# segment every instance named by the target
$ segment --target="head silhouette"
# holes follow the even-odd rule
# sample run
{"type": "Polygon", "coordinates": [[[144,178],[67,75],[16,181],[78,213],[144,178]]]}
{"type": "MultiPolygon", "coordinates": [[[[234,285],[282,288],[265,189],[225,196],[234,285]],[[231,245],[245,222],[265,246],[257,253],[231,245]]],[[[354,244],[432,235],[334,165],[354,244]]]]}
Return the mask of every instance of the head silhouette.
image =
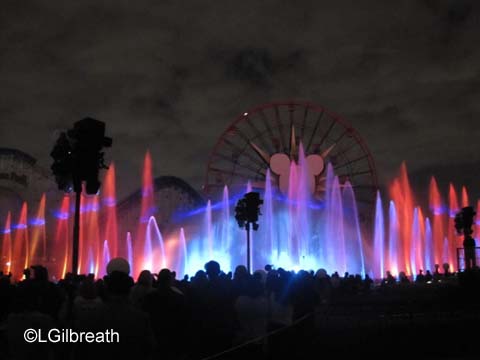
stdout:
{"type": "Polygon", "coordinates": [[[236,279],[244,279],[249,277],[248,271],[246,267],[243,265],[239,265],[235,268],[234,277],[236,279]]]}
{"type": "Polygon", "coordinates": [[[217,278],[220,274],[220,266],[218,262],[212,260],[208,262],[207,262],[204,267],[207,274],[210,279],[217,278]]]}
{"type": "Polygon", "coordinates": [[[107,274],[111,274],[112,272],[117,271],[122,272],[128,275],[130,272],[130,266],[128,262],[128,261],[123,258],[117,257],[119,258],[114,258],[109,261],[106,268],[107,274]]]}
{"type": "Polygon", "coordinates": [[[139,275],[137,281],[138,284],[141,285],[148,287],[152,287],[153,277],[150,271],[148,270],[143,270],[139,275]]]}
{"type": "Polygon", "coordinates": [[[157,279],[159,288],[160,287],[170,287],[172,284],[172,278],[173,280],[172,273],[167,269],[162,269],[159,273],[157,279]]]}

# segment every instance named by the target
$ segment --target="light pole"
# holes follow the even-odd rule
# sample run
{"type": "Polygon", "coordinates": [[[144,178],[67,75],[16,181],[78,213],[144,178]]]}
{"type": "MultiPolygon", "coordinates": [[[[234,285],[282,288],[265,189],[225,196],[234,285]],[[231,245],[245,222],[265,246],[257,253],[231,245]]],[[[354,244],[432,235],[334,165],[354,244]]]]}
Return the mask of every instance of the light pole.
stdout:
{"type": "Polygon", "coordinates": [[[259,206],[264,203],[258,192],[249,192],[241,199],[237,203],[235,210],[235,217],[240,228],[245,228],[246,232],[247,246],[247,268],[249,273],[251,273],[251,254],[250,247],[251,249],[250,232],[250,224],[252,224],[252,228],[256,231],[259,227],[258,223],[258,216],[261,215],[259,206]]]}
{"type": "Polygon", "coordinates": [[[107,168],[104,162],[102,148],[112,146],[112,139],[105,136],[105,123],[91,118],[85,118],[74,123],[74,127],[66,132],[61,133],[50,155],[55,160],[51,167],[59,189],[70,194],[73,190],[76,195],[73,236],[72,253],[72,273],[77,275],[78,269],[79,239],[80,228],[79,230],[82,187],[85,181],[86,194],[97,194],[100,188],[101,182],[98,180],[99,170],[107,168]]]}

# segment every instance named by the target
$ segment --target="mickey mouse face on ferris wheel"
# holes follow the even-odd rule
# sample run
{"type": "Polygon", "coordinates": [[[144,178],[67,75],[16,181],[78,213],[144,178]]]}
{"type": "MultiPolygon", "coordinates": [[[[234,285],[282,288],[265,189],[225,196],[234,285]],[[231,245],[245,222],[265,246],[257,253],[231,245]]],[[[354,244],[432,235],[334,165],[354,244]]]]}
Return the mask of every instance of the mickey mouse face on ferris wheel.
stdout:
{"type": "Polygon", "coordinates": [[[315,177],[321,174],[325,168],[325,164],[322,156],[315,154],[308,155],[305,159],[305,169],[302,169],[302,166],[295,161],[291,160],[289,156],[283,153],[278,153],[271,156],[270,161],[270,168],[272,172],[279,176],[279,180],[278,185],[279,189],[285,196],[288,192],[290,181],[297,181],[301,175],[302,171],[305,171],[306,181],[308,185],[309,193],[313,194],[315,190],[315,186],[316,182],[315,177]]]}

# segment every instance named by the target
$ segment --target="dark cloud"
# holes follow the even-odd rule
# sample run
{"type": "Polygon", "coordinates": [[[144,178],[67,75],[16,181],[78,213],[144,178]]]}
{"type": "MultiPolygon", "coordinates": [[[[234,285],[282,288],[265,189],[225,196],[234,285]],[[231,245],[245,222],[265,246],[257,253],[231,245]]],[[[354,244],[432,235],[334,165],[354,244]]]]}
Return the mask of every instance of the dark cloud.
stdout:
{"type": "Polygon", "coordinates": [[[280,54],[276,57],[273,56],[271,51],[267,48],[256,48],[248,47],[237,52],[227,63],[227,74],[237,80],[244,81],[257,86],[266,87],[271,86],[274,77],[289,71],[293,71],[305,60],[303,51],[298,49],[290,51],[285,54],[280,54]]]}
{"type": "Polygon", "coordinates": [[[405,110],[396,105],[389,105],[377,111],[363,111],[351,115],[355,118],[364,122],[368,122],[370,127],[375,131],[382,133],[387,133],[396,134],[396,136],[402,136],[414,132],[416,127],[415,123],[406,116],[405,110]]]}
{"type": "Polygon", "coordinates": [[[427,6],[434,14],[447,23],[452,26],[456,26],[465,22],[471,17],[476,1],[474,0],[424,0],[424,2],[427,6]]]}
{"type": "Polygon", "coordinates": [[[448,166],[467,157],[472,165],[480,161],[480,154],[474,140],[480,136],[479,115],[480,54],[479,7],[476,1],[423,0],[398,2],[341,0],[335,2],[275,0],[234,2],[212,1],[138,1],[88,0],[80,1],[6,1],[0,13],[0,144],[21,149],[33,155],[47,168],[50,164],[49,153],[56,134],[84,116],[92,116],[107,122],[107,132],[115,141],[107,156],[116,161],[119,178],[119,191],[122,196],[138,188],[142,158],[147,148],[153,153],[155,175],[178,175],[200,189],[209,154],[219,136],[237,116],[253,106],[279,99],[305,99],[321,105],[341,115],[358,130],[368,144],[376,160],[380,179],[385,184],[394,175],[402,160],[406,160],[412,173],[424,176],[430,171],[455,179],[457,175],[448,166]]]}
{"type": "Polygon", "coordinates": [[[244,81],[248,81],[260,85],[267,85],[273,75],[273,61],[271,53],[268,49],[263,49],[247,48],[240,51],[236,54],[228,65],[227,69],[227,73],[231,73],[235,78],[244,81]]]}

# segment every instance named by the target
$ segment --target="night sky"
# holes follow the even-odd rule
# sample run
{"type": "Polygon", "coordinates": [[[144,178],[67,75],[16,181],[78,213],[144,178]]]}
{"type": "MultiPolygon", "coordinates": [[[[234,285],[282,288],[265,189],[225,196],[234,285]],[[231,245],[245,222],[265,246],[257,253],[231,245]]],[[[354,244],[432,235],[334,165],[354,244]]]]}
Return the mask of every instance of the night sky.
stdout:
{"type": "Polygon", "coordinates": [[[431,174],[437,175],[442,185],[452,179],[458,186],[465,182],[473,191],[480,176],[480,24],[480,2],[459,0],[363,1],[302,1],[205,1],[46,0],[40,1],[4,0],[0,9],[0,147],[14,147],[31,154],[47,169],[51,163],[49,153],[58,134],[86,115],[107,122],[107,135],[114,139],[114,145],[108,152],[107,159],[116,161],[119,198],[140,187],[142,158],[148,147],[154,159],[154,176],[173,175],[181,177],[198,189],[203,183],[207,158],[217,139],[231,121],[250,107],[278,100],[294,99],[311,101],[341,115],[357,129],[367,142],[376,161],[380,182],[385,185],[394,175],[404,159],[419,192],[425,189],[431,174]]]}

